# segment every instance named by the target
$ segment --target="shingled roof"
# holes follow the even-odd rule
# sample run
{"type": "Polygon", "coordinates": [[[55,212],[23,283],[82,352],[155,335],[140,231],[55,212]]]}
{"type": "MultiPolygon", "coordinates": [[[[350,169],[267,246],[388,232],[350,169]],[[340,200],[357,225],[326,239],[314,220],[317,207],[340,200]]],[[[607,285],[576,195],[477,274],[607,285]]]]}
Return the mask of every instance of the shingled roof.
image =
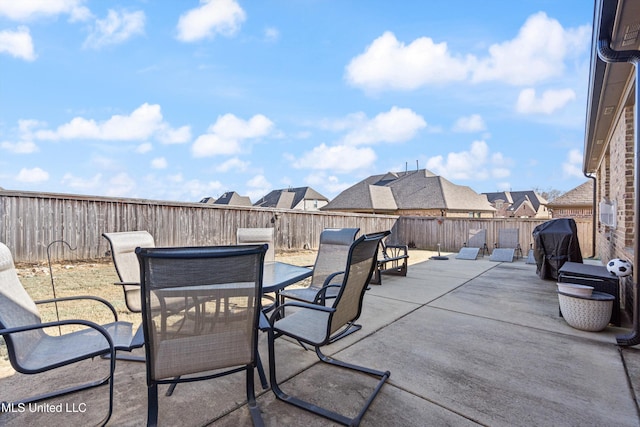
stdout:
{"type": "Polygon", "coordinates": [[[547,205],[548,203],[544,198],[535,191],[531,190],[529,191],[511,191],[488,193],[484,193],[489,201],[492,205],[496,200],[501,200],[514,205],[520,205],[528,200],[531,204],[536,212],[539,210],[540,205],[547,205]]]}
{"type": "Polygon", "coordinates": [[[245,196],[240,196],[237,192],[233,191],[228,191],[221,196],[217,199],[213,199],[212,197],[205,197],[199,202],[203,203],[220,205],[239,206],[252,206],[250,198],[245,196]]]}
{"type": "Polygon", "coordinates": [[[291,188],[274,190],[269,193],[256,202],[253,206],[264,207],[268,207],[288,209],[293,209],[303,200],[309,200],[328,201],[328,199],[310,187],[299,187],[297,188],[291,188]]]}
{"type": "Polygon", "coordinates": [[[564,207],[584,207],[593,205],[593,180],[589,180],[556,198],[547,205],[551,208],[564,207]]]}
{"type": "Polygon", "coordinates": [[[471,188],[454,184],[442,177],[434,174],[427,169],[405,172],[394,172],[378,175],[373,175],[346,189],[320,210],[341,210],[385,213],[400,210],[421,210],[436,209],[452,211],[479,211],[492,212],[496,210],[490,205],[485,197],[474,192],[471,188]]]}

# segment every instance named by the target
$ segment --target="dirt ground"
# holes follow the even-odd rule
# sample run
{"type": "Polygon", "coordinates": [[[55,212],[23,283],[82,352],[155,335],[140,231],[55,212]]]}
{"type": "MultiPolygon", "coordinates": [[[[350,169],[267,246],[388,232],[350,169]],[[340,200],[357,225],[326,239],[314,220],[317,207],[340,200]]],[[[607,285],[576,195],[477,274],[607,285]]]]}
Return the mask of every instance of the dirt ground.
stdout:
{"type": "MultiPolygon", "coordinates": [[[[117,311],[118,320],[133,322],[135,331],[141,320],[139,313],[131,313],[126,308],[122,288],[114,285],[118,278],[111,258],[87,262],[58,263],[51,266],[52,276],[47,263],[16,265],[21,283],[34,301],[58,297],[90,295],[102,297],[111,303],[117,311]]],[[[95,303],[83,301],[58,304],[57,311],[53,304],[39,306],[43,322],[54,321],[59,315],[59,319],[87,319],[99,324],[113,322],[113,317],[110,311],[95,303]]],[[[276,260],[302,266],[312,266],[317,252],[310,250],[276,254],[276,260]]],[[[16,374],[9,363],[4,341],[0,339],[0,379],[16,374]]],[[[409,250],[409,265],[428,260],[435,252],[419,250],[409,250]]],[[[38,381],[38,376],[22,375],[24,381],[38,381]]],[[[58,329],[47,331],[51,334],[58,334],[58,329]]]]}

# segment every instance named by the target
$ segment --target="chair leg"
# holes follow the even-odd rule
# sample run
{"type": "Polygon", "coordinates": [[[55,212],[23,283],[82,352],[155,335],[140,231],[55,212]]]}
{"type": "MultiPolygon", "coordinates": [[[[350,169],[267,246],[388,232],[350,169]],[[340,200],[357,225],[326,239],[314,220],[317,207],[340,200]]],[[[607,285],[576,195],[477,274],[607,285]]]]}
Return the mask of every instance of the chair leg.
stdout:
{"type": "Polygon", "coordinates": [[[246,374],[246,390],[248,406],[253,423],[254,427],[263,427],[264,425],[260,411],[256,401],[254,383],[254,370],[253,366],[248,366],[246,374]]]}
{"type": "MultiPolygon", "coordinates": [[[[166,393],[165,394],[166,397],[171,397],[177,385],[177,382],[175,382],[171,384],[170,385],[166,393]]],[[[174,381],[175,379],[176,381],[180,379],[179,375],[178,377],[174,377],[174,381]]]]}
{"type": "Polygon", "coordinates": [[[148,387],[148,404],[147,427],[153,427],[157,426],[158,412],[158,384],[154,384],[148,387]]]}
{"type": "Polygon", "coordinates": [[[351,426],[357,426],[390,375],[389,371],[384,372],[339,361],[326,356],[316,346],[316,353],[322,362],[343,368],[353,370],[379,378],[378,383],[366,401],[363,407],[355,418],[350,418],[335,412],[318,406],[295,397],[289,395],[282,390],[277,382],[275,359],[275,333],[270,330],[268,343],[269,345],[269,363],[271,388],[278,399],[308,411],[319,415],[341,424],[351,426]]]}
{"type": "Polygon", "coordinates": [[[267,380],[263,365],[261,360],[260,357],[259,352],[256,357],[256,368],[257,368],[262,387],[262,388],[266,390],[269,386],[267,380]]]}
{"type": "Polygon", "coordinates": [[[338,332],[332,336],[331,337],[329,341],[329,343],[333,343],[338,340],[347,336],[355,332],[356,332],[362,328],[362,325],[353,323],[354,322],[349,322],[343,330],[338,332]]]}
{"type": "Polygon", "coordinates": [[[107,414],[98,425],[105,426],[111,417],[113,409],[114,376],[115,372],[115,350],[113,350],[106,359],[109,359],[109,374],[101,379],[88,383],[76,386],[58,390],[53,392],[46,393],[12,402],[2,402],[2,407],[16,407],[19,405],[27,405],[44,400],[63,396],[85,390],[108,384],[109,386],[109,399],[108,412],[107,414]]]}

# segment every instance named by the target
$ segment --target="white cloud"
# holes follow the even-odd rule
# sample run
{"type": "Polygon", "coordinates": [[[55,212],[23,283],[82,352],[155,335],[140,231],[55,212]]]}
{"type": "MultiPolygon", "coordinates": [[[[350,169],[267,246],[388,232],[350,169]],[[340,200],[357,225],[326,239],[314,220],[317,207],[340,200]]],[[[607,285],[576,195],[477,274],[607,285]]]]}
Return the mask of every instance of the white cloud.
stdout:
{"type": "Polygon", "coordinates": [[[273,122],[263,115],[259,114],[255,115],[248,121],[243,120],[232,114],[225,114],[217,119],[216,123],[209,127],[209,131],[213,133],[217,134],[226,139],[237,139],[256,138],[265,136],[273,129],[273,122]]]}
{"type": "Polygon", "coordinates": [[[85,48],[99,49],[106,46],[120,44],[127,40],[133,36],[143,34],[145,23],[145,15],[143,11],[130,12],[124,11],[119,12],[110,9],[106,18],[101,20],[99,19],[95,21],[95,25],[83,44],[85,48]]]}
{"type": "Polygon", "coordinates": [[[325,174],[324,170],[307,175],[304,179],[306,184],[320,191],[325,196],[330,198],[346,189],[354,184],[351,183],[341,182],[337,176],[325,174]]]}
{"type": "Polygon", "coordinates": [[[206,38],[211,38],[216,34],[220,34],[224,36],[232,36],[236,33],[246,18],[245,12],[235,0],[200,0],[200,6],[190,10],[180,16],[177,26],[177,39],[184,42],[191,42],[200,40],[206,38]]]}
{"type": "Polygon", "coordinates": [[[165,144],[180,144],[188,142],[191,138],[191,130],[190,126],[183,126],[179,128],[175,129],[170,128],[169,126],[165,125],[160,129],[158,133],[158,137],[159,141],[165,144]]]}
{"type": "Polygon", "coordinates": [[[582,170],[583,160],[583,154],[577,149],[573,149],[568,152],[567,159],[562,165],[563,177],[567,178],[571,177],[580,178],[585,178],[582,170]]]}
{"type": "Polygon", "coordinates": [[[148,152],[152,150],[153,148],[152,144],[147,142],[145,143],[143,143],[138,146],[135,151],[138,153],[143,154],[148,152]]]}
{"type": "Polygon", "coordinates": [[[550,18],[542,11],[529,17],[521,28],[515,39],[499,44],[494,44],[489,49],[489,57],[480,61],[474,69],[472,79],[476,82],[497,80],[516,85],[522,85],[533,84],[540,81],[559,76],[564,72],[565,60],[568,56],[583,52],[589,46],[590,38],[590,27],[586,25],[576,28],[564,29],[558,21],[550,18]]]}
{"type": "Polygon", "coordinates": [[[63,176],[62,183],[63,184],[72,188],[77,189],[84,191],[96,191],[100,186],[102,182],[102,174],[97,174],[92,177],[88,179],[80,178],[75,176],[70,173],[67,173],[63,176]]]}
{"type": "Polygon", "coordinates": [[[521,91],[516,104],[516,109],[519,113],[528,114],[536,113],[551,114],[555,111],[563,107],[569,102],[575,99],[576,95],[574,91],[570,89],[558,90],[548,90],[544,92],[540,98],[536,98],[536,93],[535,89],[529,88],[521,91]]]}
{"type": "Polygon", "coordinates": [[[266,41],[271,42],[276,42],[280,37],[280,33],[278,29],[274,27],[266,27],[264,31],[264,36],[266,41]]]}
{"type": "Polygon", "coordinates": [[[215,134],[206,134],[198,137],[194,142],[191,148],[194,157],[209,157],[219,155],[231,155],[240,153],[242,151],[240,142],[236,140],[227,140],[215,134]]]}
{"type": "MultiPolygon", "coordinates": [[[[209,195],[219,193],[223,188],[223,184],[218,181],[201,182],[200,180],[194,179],[180,184],[180,188],[175,191],[181,196],[187,194],[190,200],[197,201],[209,195]]],[[[179,197],[170,196],[169,199],[174,200],[179,197]]]]}
{"type": "Polygon", "coordinates": [[[393,106],[389,112],[380,113],[373,119],[358,124],[355,129],[347,134],[344,139],[345,143],[351,145],[368,144],[372,144],[380,142],[386,142],[393,143],[404,142],[413,138],[419,130],[427,126],[427,124],[423,118],[408,108],[400,108],[393,106]]]}
{"type": "Polygon", "coordinates": [[[49,173],[38,167],[35,167],[30,169],[26,168],[22,168],[19,172],[15,179],[20,182],[31,183],[37,183],[47,181],[49,178],[49,173]]]}
{"type": "Polygon", "coordinates": [[[13,153],[20,154],[28,154],[33,153],[39,151],[37,145],[31,141],[25,141],[19,141],[14,143],[7,141],[3,141],[0,145],[1,148],[13,153]]]}
{"type": "Polygon", "coordinates": [[[268,193],[272,190],[272,185],[263,175],[259,174],[251,178],[246,184],[249,189],[247,190],[246,195],[252,200],[257,200],[268,193]]]}
{"type": "Polygon", "coordinates": [[[160,106],[156,104],[149,104],[145,103],[128,115],[115,115],[106,121],[101,123],[80,117],[75,117],[69,122],[60,126],[55,130],[40,130],[33,133],[37,139],[48,140],[57,140],[80,139],[133,141],[140,140],[145,140],[154,136],[162,137],[172,130],[163,120],[160,106]]]}
{"type": "Polygon", "coordinates": [[[500,182],[498,183],[497,184],[497,191],[511,191],[512,189],[511,183],[509,182],[500,182]]]}
{"type": "Polygon", "coordinates": [[[428,84],[466,80],[470,68],[475,61],[471,56],[464,58],[454,57],[449,51],[446,43],[435,43],[431,38],[423,37],[417,39],[407,45],[398,41],[392,32],[387,31],[366,48],[365,52],[352,59],[346,68],[346,79],[351,85],[370,90],[392,89],[407,90],[412,90],[428,84]]]}
{"type": "Polygon", "coordinates": [[[4,16],[16,21],[23,21],[33,19],[42,16],[53,16],[61,14],[69,14],[71,21],[84,20],[88,19],[91,15],[90,11],[83,4],[87,0],[47,0],[43,1],[27,0],[0,0],[0,16],[4,16]]]}
{"type": "Polygon", "coordinates": [[[460,132],[469,133],[478,132],[486,130],[486,126],[482,117],[478,114],[473,114],[466,117],[462,117],[458,119],[454,125],[453,130],[456,132],[460,132]]]}
{"type": "Polygon", "coordinates": [[[136,187],[136,184],[134,179],[126,173],[123,172],[116,175],[109,179],[108,185],[105,191],[108,197],[124,197],[132,195],[136,187]]]}
{"type": "Polygon", "coordinates": [[[340,173],[345,173],[360,169],[370,168],[376,160],[376,153],[370,148],[360,148],[345,145],[329,146],[323,143],[293,162],[293,167],[297,169],[325,170],[340,173]]]}
{"type": "Polygon", "coordinates": [[[152,159],[151,163],[151,167],[154,169],[163,169],[167,168],[168,164],[167,160],[163,157],[160,157],[152,159]]]}
{"type": "Polygon", "coordinates": [[[490,154],[488,145],[483,141],[474,141],[469,150],[455,153],[449,153],[446,158],[439,156],[432,157],[427,160],[426,168],[438,175],[441,175],[450,180],[485,180],[491,177],[506,177],[510,175],[509,167],[512,161],[503,157],[501,153],[490,154]]]}
{"type": "Polygon", "coordinates": [[[248,181],[247,180],[247,185],[248,187],[257,188],[266,188],[271,187],[271,183],[262,175],[257,175],[253,177],[248,181]]]}
{"type": "Polygon", "coordinates": [[[36,59],[36,55],[34,51],[33,42],[28,28],[24,26],[20,26],[16,31],[6,30],[0,31],[0,53],[6,53],[15,57],[29,61],[32,61],[36,59]]]}
{"type": "Polygon", "coordinates": [[[273,123],[266,117],[260,114],[254,116],[247,121],[241,119],[232,114],[226,114],[219,117],[215,123],[208,128],[208,133],[198,137],[192,146],[192,153],[194,157],[206,157],[218,155],[230,155],[237,154],[243,151],[243,147],[242,142],[247,139],[256,139],[269,135],[273,129],[273,123]]]}
{"type": "Polygon", "coordinates": [[[250,162],[241,161],[237,156],[226,161],[219,165],[215,168],[216,172],[226,173],[230,171],[237,172],[243,172],[247,170],[250,164],[250,162]]]}
{"type": "Polygon", "coordinates": [[[430,37],[420,37],[408,44],[398,41],[394,34],[388,31],[373,41],[363,53],[353,58],[346,67],[345,79],[350,84],[368,91],[395,90],[412,90],[429,85],[466,81],[476,82],[498,81],[513,85],[528,85],[563,75],[566,60],[582,53],[588,48],[590,41],[590,29],[588,25],[565,29],[557,20],[549,18],[543,11],[528,18],[514,39],[491,45],[486,56],[462,55],[451,52],[446,43],[435,43],[430,37]]]}

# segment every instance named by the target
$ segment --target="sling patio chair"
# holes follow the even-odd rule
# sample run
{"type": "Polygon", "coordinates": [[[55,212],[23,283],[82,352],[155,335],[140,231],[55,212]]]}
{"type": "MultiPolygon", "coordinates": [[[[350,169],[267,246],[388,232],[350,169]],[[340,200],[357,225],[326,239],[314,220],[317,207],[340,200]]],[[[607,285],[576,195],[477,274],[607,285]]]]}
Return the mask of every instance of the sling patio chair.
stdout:
{"type": "Polygon", "coordinates": [[[408,250],[408,245],[403,245],[399,244],[393,245],[384,243],[386,239],[380,242],[380,252],[378,258],[376,267],[373,276],[371,280],[371,284],[382,285],[382,274],[387,274],[399,276],[406,276],[408,271],[408,261],[409,257],[408,250]]]}
{"type": "Polygon", "coordinates": [[[483,258],[489,251],[486,241],[486,229],[470,229],[468,240],[463,244],[463,248],[461,248],[456,258],[459,259],[476,260],[481,250],[483,258]]]}
{"type": "MultiPolygon", "coordinates": [[[[268,244],[268,249],[265,255],[264,262],[275,262],[275,229],[271,227],[267,227],[263,228],[238,228],[236,234],[236,243],[239,245],[245,245],[268,244]]],[[[277,298],[277,294],[270,294],[268,295],[263,295],[264,299],[270,303],[266,304],[262,304],[266,307],[269,306],[274,306],[277,298]]]]}
{"type": "Polygon", "coordinates": [[[136,247],[155,247],[154,237],[148,231],[128,231],[126,232],[115,232],[103,233],[102,235],[108,242],[110,246],[110,250],[116,271],[120,281],[114,284],[123,287],[126,306],[132,312],[141,312],[140,277],[140,269],[138,260],[135,253],[136,247]]]}
{"type": "MultiPolygon", "coordinates": [[[[322,353],[321,348],[330,343],[333,334],[356,320],[361,314],[364,295],[375,266],[379,241],[390,233],[386,231],[362,236],[353,242],[350,247],[341,284],[336,286],[339,291],[331,306],[293,301],[287,302],[274,310],[269,319],[270,327],[268,334],[270,378],[271,388],[278,399],[345,425],[358,425],[375,398],[390,375],[389,371],[383,372],[337,360],[322,353]],[[366,374],[379,379],[377,384],[359,412],[354,418],[350,418],[331,409],[324,408],[285,393],[278,384],[276,370],[275,339],[282,336],[286,336],[313,346],[320,361],[331,365],[366,374]],[[297,307],[296,311],[289,315],[282,317],[280,312],[288,307],[297,307]]],[[[322,384],[318,384],[317,397],[323,390],[322,384]]],[[[336,392],[326,389],[327,394],[336,392]]]]}
{"type": "Polygon", "coordinates": [[[254,374],[258,359],[258,329],[261,312],[261,299],[264,259],[267,245],[249,245],[245,246],[223,246],[180,248],[137,248],[136,252],[140,262],[143,299],[142,311],[145,348],[148,395],[148,412],[147,425],[156,426],[158,418],[158,385],[205,380],[245,371],[247,402],[254,426],[264,425],[255,399],[254,374]],[[183,328],[184,316],[177,316],[162,303],[163,299],[179,297],[185,302],[184,310],[191,314],[185,320],[193,324],[183,328]]]}
{"type": "Polygon", "coordinates": [[[341,272],[344,267],[348,255],[349,249],[360,229],[358,228],[342,228],[338,229],[325,229],[320,233],[319,248],[313,268],[313,272],[310,284],[306,287],[285,289],[279,292],[282,301],[289,299],[312,303],[320,303],[319,298],[335,298],[338,292],[338,288],[331,288],[320,294],[317,293],[325,286],[329,284],[327,280],[341,283],[340,273],[336,275],[337,272],[341,272]]]}
{"type": "MultiPolygon", "coordinates": [[[[141,309],[140,264],[135,251],[137,247],[151,248],[155,247],[155,242],[153,237],[148,231],[127,231],[125,232],[116,232],[102,233],[103,237],[107,240],[110,246],[110,250],[119,281],[113,284],[123,287],[126,307],[132,312],[141,313],[141,309]]],[[[184,298],[166,298],[163,302],[169,310],[177,313],[184,309],[184,298]]],[[[116,357],[120,360],[136,362],[145,362],[145,357],[141,356],[122,354],[118,353],[116,357]]],[[[169,396],[173,393],[175,385],[168,390],[166,395],[169,396]]],[[[187,316],[187,311],[182,311],[183,316],[187,316]]]]}
{"type": "Polygon", "coordinates": [[[265,258],[265,262],[275,262],[275,228],[238,228],[237,230],[236,241],[238,245],[245,245],[268,244],[268,249],[265,258]]]}
{"type": "Polygon", "coordinates": [[[494,245],[495,247],[491,254],[489,259],[490,261],[505,262],[513,262],[515,257],[519,258],[522,257],[522,250],[519,241],[519,228],[515,228],[511,229],[498,229],[498,241],[494,245]],[[515,255],[519,252],[519,256],[515,255]]]}
{"type": "MultiPolygon", "coordinates": [[[[328,286],[342,283],[342,278],[344,266],[348,257],[349,249],[360,229],[356,228],[343,228],[339,229],[326,229],[321,232],[318,252],[316,258],[310,283],[307,287],[284,289],[279,292],[280,302],[284,303],[287,299],[324,305],[327,299],[332,299],[336,297],[340,288],[336,286],[328,286]]],[[[361,325],[354,324],[332,338],[332,342],[361,329],[361,325]]]]}
{"type": "MultiPolygon", "coordinates": [[[[113,408],[113,385],[116,350],[130,351],[133,347],[132,323],[117,321],[117,311],[104,299],[91,296],[81,296],[57,298],[34,302],[25,290],[20,281],[9,248],[0,241],[0,334],[4,338],[11,366],[18,372],[24,374],[38,374],[99,356],[109,355],[109,373],[101,379],[19,400],[13,399],[12,405],[25,405],[107,384],[109,385],[109,397],[108,412],[101,422],[102,426],[110,419],[113,408]],[[60,320],[43,323],[37,304],[70,302],[76,300],[89,300],[103,304],[112,312],[115,322],[104,325],[100,325],[88,320],[78,319],[60,320]],[[62,325],[71,325],[75,331],[62,333],[62,325]],[[59,329],[60,335],[53,335],[46,332],[55,329],[59,329]]],[[[10,393],[6,389],[1,393],[10,393]]]]}

